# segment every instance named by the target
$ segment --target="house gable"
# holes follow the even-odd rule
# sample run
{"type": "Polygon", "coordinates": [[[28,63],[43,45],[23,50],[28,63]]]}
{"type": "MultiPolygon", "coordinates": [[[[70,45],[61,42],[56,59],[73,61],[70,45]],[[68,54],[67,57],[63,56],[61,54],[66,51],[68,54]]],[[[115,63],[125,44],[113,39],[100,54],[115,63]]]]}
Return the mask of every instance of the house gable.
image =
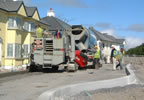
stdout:
{"type": "Polygon", "coordinates": [[[18,15],[19,14],[23,16],[27,17],[27,15],[24,5],[22,4],[19,9],[18,11],[18,15]]]}
{"type": "Polygon", "coordinates": [[[34,19],[39,21],[40,20],[40,16],[39,15],[38,10],[35,10],[34,14],[33,14],[32,18],[34,18],[34,19]]]}

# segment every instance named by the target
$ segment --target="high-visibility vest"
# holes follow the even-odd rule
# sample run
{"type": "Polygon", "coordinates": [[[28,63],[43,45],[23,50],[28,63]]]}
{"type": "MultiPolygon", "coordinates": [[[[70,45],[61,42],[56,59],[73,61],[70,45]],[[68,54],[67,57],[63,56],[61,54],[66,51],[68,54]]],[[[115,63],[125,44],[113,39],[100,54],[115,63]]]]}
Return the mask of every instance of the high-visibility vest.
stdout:
{"type": "Polygon", "coordinates": [[[43,30],[43,29],[39,27],[39,28],[36,29],[37,38],[42,38],[43,30]]]}
{"type": "Polygon", "coordinates": [[[120,50],[119,52],[118,50],[118,54],[114,57],[118,60],[122,60],[123,55],[120,50]]]}
{"type": "Polygon", "coordinates": [[[97,50],[95,54],[94,53],[94,58],[100,58],[100,50],[97,50]]]}
{"type": "Polygon", "coordinates": [[[116,50],[114,50],[113,53],[113,57],[115,57],[120,53],[116,50]]]}

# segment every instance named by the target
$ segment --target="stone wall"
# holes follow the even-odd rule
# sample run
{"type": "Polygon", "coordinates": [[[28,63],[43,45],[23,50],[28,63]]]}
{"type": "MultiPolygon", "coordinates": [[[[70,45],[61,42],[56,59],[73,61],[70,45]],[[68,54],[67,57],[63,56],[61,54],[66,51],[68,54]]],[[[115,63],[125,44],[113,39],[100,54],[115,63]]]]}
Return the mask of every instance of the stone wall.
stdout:
{"type": "Polygon", "coordinates": [[[127,64],[129,63],[132,64],[136,65],[134,64],[139,65],[143,65],[144,67],[144,57],[129,57],[127,56],[123,58],[123,60],[124,62],[122,63],[127,64]]]}

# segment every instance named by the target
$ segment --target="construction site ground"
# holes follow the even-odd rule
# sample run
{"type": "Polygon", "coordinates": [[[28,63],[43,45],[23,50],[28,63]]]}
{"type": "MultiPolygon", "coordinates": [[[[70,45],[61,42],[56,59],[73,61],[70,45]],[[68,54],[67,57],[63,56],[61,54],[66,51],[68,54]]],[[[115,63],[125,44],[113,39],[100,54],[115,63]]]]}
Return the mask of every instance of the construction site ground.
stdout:
{"type": "Polygon", "coordinates": [[[126,74],[124,70],[122,70],[112,71],[112,65],[110,64],[104,64],[103,67],[98,70],[94,69],[79,70],[76,72],[66,72],[62,71],[56,72],[51,72],[45,73],[41,72],[27,73],[22,74],[14,75],[10,77],[6,77],[0,78],[0,100],[36,100],[37,97],[42,93],[48,90],[71,84],[82,83],[88,82],[101,80],[105,80],[122,77],[127,75],[126,74]]]}
{"type": "MultiPolygon", "coordinates": [[[[41,72],[28,73],[18,74],[10,76],[4,77],[0,77],[0,100],[36,100],[40,95],[46,91],[60,87],[71,84],[83,83],[87,82],[103,80],[107,80],[121,77],[126,76],[125,70],[122,70],[112,71],[112,65],[110,64],[103,64],[103,67],[98,70],[92,69],[83,70],[79,70],[76,72],[67,72],[60,70],[62,71],[54,72],[49,72],[45,73],[41,72]]],[[[144,100],[144,84],[143,86],[144,80],[144,63],[143,61],[144,57],[135,58],[134,57],[130,58],[125,58],[124,66],[130,63],[132,68],[133,69],[136,76],[140,81],[142,84],[133,85],[129,85],[124,87],[118,87],[106,89],[102,89],[91,91],[85,91],[78,94],[72,97],[68,100],[144,100]]]]}
{"type": "Polygon", "coordinates": [[[106,89],[101,89],[93,91],[85,91],[70,98],[73,98],[70,100],[144,100],[144,57],[126,57],[123,59],[125,59],[124,63],[127,64],[131,64],[131,67],[139,81],[140,81],[140,84],[134,85],[130,85],[123,87],[118,87],[106,89]]]}

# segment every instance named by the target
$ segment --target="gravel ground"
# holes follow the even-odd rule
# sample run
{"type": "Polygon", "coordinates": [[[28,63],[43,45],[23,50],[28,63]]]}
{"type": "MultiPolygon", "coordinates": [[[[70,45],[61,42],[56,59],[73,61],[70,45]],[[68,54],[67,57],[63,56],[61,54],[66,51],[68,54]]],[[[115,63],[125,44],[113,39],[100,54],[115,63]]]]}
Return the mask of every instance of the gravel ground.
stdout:
{"type": "Polygon", "coordinates": [[[131,58],[126,58],[124,62],[126,64],[131,63],[132,67],[132,69],[133,69],[135,73],[137,78],[141,81],[142,84],[136,85],[131,85],[123,87],[119,87],[107,89],[103,89],[92,91],[86,91],[82,92],[79,94],[75,96],[71,97],[65,97],[67,98],[66,100],[94,100],[144,100],[144,64],[143,60],[144,62],[144,57],[133,57],[131,58]]]}
{"type": "MultiPolygon", "coordinates": [[[[96,81],[100,80],[111,79],[121,77],[126,75],[124,71],[123,70],[113,71],[112,70],[112,65],[108,64],[107,65],[103,65],[103,67],[98,70],[93,69],[81,70],[80,70],[76,72],[71,72],[69,73],[61,71],[59,72],[44,73],[40,72],[32,73],[27,73],[19,75],[16,75],[9,77],[0,78],[0,100],[36,100],[38,96],[42,94],[44,92],[50,90],[48,89],[53,89],[59,87],[71,84],[81,83],[85,82],[96,81]]],[[[65,100],[67,100],[66,98],[65,100]]],[[[80,98],[79,100],[81,100],[80,98]]]]}
{"type": "MultiPolygon", "coordinates": [[[[108,65],[103,65],[102,69],[97,70],[89,69],[85,71],[86,70],[79,71],[72,73],[63,72],[49,73],[43,73],[39,72],[33,73],[26,73],[22,75],[17,75],[10,77],[1,78],[0,81],[0,100],[36,100],[37,97],[42,93],[50,89],[52,89],[70,84],[80,83],[85,82],[101,80],[110,79],[125,76],[125,75],[124,71],[119,70],[115,71],[112,71],[112,65],[106,64],[108,65]]],[[[64,97],[64,99],[59,98],[54,100],[144,100],[144,86],[142,85],[132,85],[124,87],[119,87],[108,89],[103,89],[92,91],[85,91],[75,96],[71,97],[64,97]]],[[[125,64],[130,63],[131,63],[133,68],[135,71],[136,75],[141,82],[144,82],[144,67],[143,58],[126,58],[130,60],[126,62],[125,60],[125,64]]]]}
{"type": "MultiPolygon", "coordinates": [[[[87,91],[83,92],[76,96],[70,98],[68,99],[70,100],[144,100],[144,86],[142,85],[128,85],[130,86],[123,87],[119,87],[108,89],[104,89],[93,91],[88,92],[90,91],[87,91]]],[[[65,99],[65,100],[69,100],[67,99],[65,99]]]]}

